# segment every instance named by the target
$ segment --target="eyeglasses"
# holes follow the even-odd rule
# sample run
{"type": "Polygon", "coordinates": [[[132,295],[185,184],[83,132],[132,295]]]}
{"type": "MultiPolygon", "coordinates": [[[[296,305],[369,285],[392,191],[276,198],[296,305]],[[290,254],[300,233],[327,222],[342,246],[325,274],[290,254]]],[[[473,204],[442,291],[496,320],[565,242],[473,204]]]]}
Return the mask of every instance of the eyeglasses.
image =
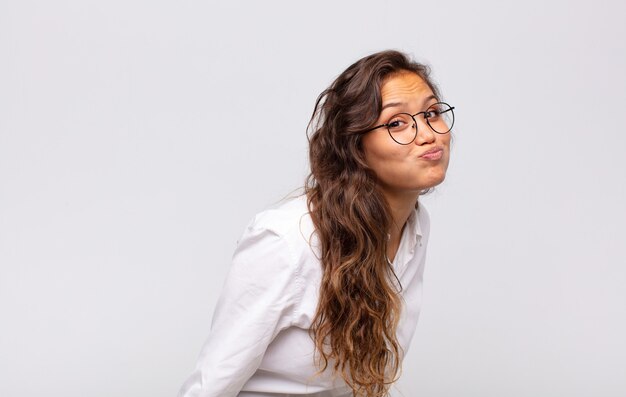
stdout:
{"type": "Polygon", "coordinates": [[[386,127],[391,138],[400,145],[407,145],[413,142],[417,136],[417,123],[415,117],[422,114],[426,123],[435,133],[442,134],[446,134],[452,129],[454,122],[454,110],[455,108],[444,102],[438,102],[428,107],[426,111],[419,112],[413,115],[406,113],[399,113],[391,117],[388,122],[368,129],[363,133],[369,132],[382,127],[386,127]]]}

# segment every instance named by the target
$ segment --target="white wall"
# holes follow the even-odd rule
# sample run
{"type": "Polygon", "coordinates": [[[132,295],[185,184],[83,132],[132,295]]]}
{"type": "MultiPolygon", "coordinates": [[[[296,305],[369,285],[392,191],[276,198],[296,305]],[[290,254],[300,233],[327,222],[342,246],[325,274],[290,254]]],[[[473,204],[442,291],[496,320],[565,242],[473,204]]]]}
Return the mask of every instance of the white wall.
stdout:
{"type": "Polygon", "coordinates": [[[626,83],[625,4],[620,1],[439,1],[261,2],[137,1],[1,1],[0,13],[0,396],[173,396],[189,373],[208,331],[211,315],[237,239],[251,215],[300,186],[307,170],[305,128],[316,97],[346,66],[367,53],[388,48],[402,49],[431,64],[447,100],[458,108],[453,157],[447,182],[425,200],[433,221],[422,317],[395,396],[623,396],[626,392],[626,262],[624,253],[626,185],[625,136],[626,83]]]}

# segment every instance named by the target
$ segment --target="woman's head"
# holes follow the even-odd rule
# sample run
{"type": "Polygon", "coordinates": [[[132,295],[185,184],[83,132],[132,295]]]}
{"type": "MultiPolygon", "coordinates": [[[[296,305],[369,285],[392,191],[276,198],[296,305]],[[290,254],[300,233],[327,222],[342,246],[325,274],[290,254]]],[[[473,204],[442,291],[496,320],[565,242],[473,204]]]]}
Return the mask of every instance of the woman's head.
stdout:
{"type": "Polygon", "coordinates": [[[430,78],[428,67],[410,60],[405,54],[395,51],[383,51],[363,58],[346,69],[318,98],[310,125],[310,154],[311,174],[319,183],[326,179],[350,182],[357,173],[362,178],[376,179],[386,193],[397,193],[398,189],[416,192],[425,191],[441,182],[445,176],[449,157],[449,134],[436,134],[426,123],[424,117],[415,117],[417,131],[410,126],[408,130],[417,132],[415,139],[404,145],[396,142],[386,126],[397,113],[405,113],[409,116],[423,111],[440,100],[439,91],[430,78]],[[436,160],[420,157],[423,153],[436,148],[442,149],[443,158],[436,160]],[[384,126],[368,132],[371,128],[380,125],[384,126]]]}

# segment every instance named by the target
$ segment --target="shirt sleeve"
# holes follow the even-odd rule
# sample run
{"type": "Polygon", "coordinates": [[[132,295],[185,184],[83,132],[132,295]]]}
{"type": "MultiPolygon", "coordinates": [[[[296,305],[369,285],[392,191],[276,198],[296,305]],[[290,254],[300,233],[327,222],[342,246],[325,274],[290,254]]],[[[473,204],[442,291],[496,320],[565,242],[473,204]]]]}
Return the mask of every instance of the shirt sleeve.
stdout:
{"type": "Polygon", "coordinates": [[[259,366],[267,347],[279,332],[292,324],[297,306],[301,282],[293,254],[285,238],[270,230],[256,226],[253,222],[245,231],[233,256],[233,262],[214,313],[210,334],[201,351],[195,370],[180,390],[179,397],[229,397],[237,395],[245,383],[254,373],[259,366]]]}

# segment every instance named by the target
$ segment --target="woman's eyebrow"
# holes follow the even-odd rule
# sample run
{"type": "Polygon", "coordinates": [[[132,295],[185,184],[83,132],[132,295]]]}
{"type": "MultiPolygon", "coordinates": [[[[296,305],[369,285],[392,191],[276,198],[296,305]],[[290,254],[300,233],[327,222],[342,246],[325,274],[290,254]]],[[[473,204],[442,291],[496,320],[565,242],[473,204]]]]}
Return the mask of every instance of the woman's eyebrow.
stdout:
{"type": "Polygon", "coordinates": [[[406,104],[402,102],[391,102],[382,106],[381,111],[387,108],[391,107],[395,107],[400,106],[406,104]]]}
{"type": "MultiPolygon", "coordinates": [[[[404,105],[406,105],[406,103],[404,102],[391,102],[382,106],[381,111],[387,108],[392,107],[396,107],[404,105]]],[[[433,94],[424,99],[423,104],[424,106],[430,101],[433,99],[436,99],[437,101],[437,97],[433,94]]]]}
{"type": "Polygon", "coordinates": [[[428,102],[433,99],[436,99],[437,101],[437,98],[434,94],[424,99],[423,105],[425,106],[427,102],[428,102]]]}

